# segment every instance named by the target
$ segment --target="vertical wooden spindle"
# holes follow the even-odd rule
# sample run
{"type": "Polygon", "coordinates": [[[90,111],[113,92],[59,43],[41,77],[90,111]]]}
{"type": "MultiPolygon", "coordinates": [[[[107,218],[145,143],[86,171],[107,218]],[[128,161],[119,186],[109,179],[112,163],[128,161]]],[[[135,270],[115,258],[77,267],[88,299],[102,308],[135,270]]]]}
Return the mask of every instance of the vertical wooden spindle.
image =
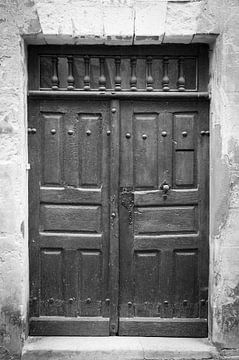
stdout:
{"type": "Polygon", "coordinates": [[[53,90],[57,90],[59,89],[59,85],[58,70],[58,57],[56,56],[52,56],[52,76],[51,80],[52,84],[52,88],[53,90]]]}
{"type": "Polygon", "coordinates": [[[115,60],[115,89],[116,91],[120,91],[121,89],[121,82],[120,69],[121,59],[120,57],[116,57],[115,60]]]}
{"type": "Polygon", "coordinates": [[[99,86],[99,90],[104,91],[106,90],[106,79],[104,73],[105,62],[105,58],[104,57],[100,57],[99,59],[100,65],[100,69],[99,86]]]}
{"type": "Polygon", "coordinates": [[[184,91],[185,89],[185,81],[183,69],[183,57],[180,57],[178,61],[178,79],[177,83],[178,91],[184,91]]]}
{"type": "Polygon", "coordinates": [[[73,56],[69,56],[67,57],[68,63],[68,74],[67,81],[68,85],[67,88],[68,90],[72,90],[74,89],[74,85],[73,68],[73,56]]]}
{"type": "Polygon", "coordinates": [[[84,77],[84,90],[88,91],[89,89],[90,91],[90,60],[89,56],[85,56],[84,59],[85,74],[84,77]]]}
{"type": "Polygon", "coordinates": [[[131,72],[130,87],[131,91],[136,91],[137,89],[137,85],[136,68],[136,64],[137,60],[136,57],[132,57],[134,58],[131,58],[131,72]]]}
{"type": "Polygon", "coordinates": [[[168,57],[164,57],[163,60],[163,72],[162,87],[163,91],[169,91],[170,89],[169,85],[168,68],[169,61],[168,57]]]}
{"type": "Polygon", "coordinates": [[[146,87],[147,91],[153,91],[153,85],[152,68],[152,57],[148,56],[150,57],[147,57],[146,61],[147,71],[146,83],[146,87]]]}

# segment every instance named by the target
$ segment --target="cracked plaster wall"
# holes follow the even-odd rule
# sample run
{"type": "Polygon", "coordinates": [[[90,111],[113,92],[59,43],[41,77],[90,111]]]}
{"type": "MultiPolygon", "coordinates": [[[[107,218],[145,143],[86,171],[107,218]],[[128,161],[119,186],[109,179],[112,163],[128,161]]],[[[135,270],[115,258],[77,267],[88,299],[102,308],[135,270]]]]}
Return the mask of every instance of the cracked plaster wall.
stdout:
{"type": "Polygon", "coordinates": [[[27,200],[27,176],[26,97],[27,78],[26,63],[26,44],[65,44],[99,43],[112,44],[159,44],[163,42],[187,43],[196,42],[212,42],[215,38],[215,34],[219,34],[210,51],[211,63],[211,73],[210,90],[212,95],[211,106],[211,207],[210,211],[211,225],[210,243],[211,247],[210,278],[210,335],[213,341],[224,348],[239,348],[239,221],[239,123],[238,119],[239,107],[239,24],[239,0],[170,0],[20,0],[0,0],[0,238],[0,346],[0,355],[20,354],[22,343],[26,332],[28,291],[27,200]]]}

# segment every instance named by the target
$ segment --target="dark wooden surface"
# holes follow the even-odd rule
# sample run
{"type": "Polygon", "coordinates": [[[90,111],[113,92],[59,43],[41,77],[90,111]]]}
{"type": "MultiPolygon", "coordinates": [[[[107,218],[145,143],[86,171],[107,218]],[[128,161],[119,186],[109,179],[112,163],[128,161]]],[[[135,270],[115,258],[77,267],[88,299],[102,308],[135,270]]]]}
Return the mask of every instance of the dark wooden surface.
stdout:
{"type": "Polygon", "coordinates": [[[121,103],[121,145],[120,182],[121,191],[127,190],[133,194],[134,202],[132,221],[129,221],[129,215],[124,203],[120,202],[120,305],[119,334],[126,335],[191,336],[206,336],[207,331],[206,321],[207,313],[208,251],[208,193],[208,135],[201,135],[202,130],[208,131],[208,113],[207,104],[186,101],[165,103],[128,101],[121,103]],[[168,193],[164,194],[161,186],[165,181],[170,187],[168,193]],[[171,321],[172,317],[180,320],[179,322],[171,321]],[[205,319],[198,323],[198,318],[205,319]]]}
{"type": "Polygon", "coordinates": [[[108,103],[100,102],[82,102],[78,103],[66,101],[59,103],[54,101],[38,103],[33,101],[30,105],[29,128],[36,128],[36,133],[29,133],[29,159],[31,166],[29,181],[30,212],[29,217],[30,230],[29,239],[30,243],[31,289],[30,313],[31,317],[37,316],[40,318],[30,321],[30,330],[32,334],[43,334],[45,328],[45,334],[74,334],[73,328],[80,335],[109,335],[109,304],[106,299],[110,298],[109,290],[109,212],[110,144],[107,131],[110,127],[108,103]],[[61,317],[60,324],[61,330],[53,330],[55,321],[52,317],[61,317]],[[66,318],[71,316],[73,320],[89,317],[83,322],[73,322],[71,327],[71,321],[66,318]]]}
{"type": "MultiPolygon", "coordinates": [[[[77,55],[104,55],[105,47],[30,47],[29,78],[29,161],[31,168],[29,175],[29,231],[30,265],[30,335],[70,335],[95,336],[106,335],[207,337],[208,259],[209,151],[208,122],[207,63],[207,48],[196,45],[191,47],[179,46],[151,47],[153,56],[171,56],[196,56],[199,60],[198,92],[150,92],[38,91],[40,84],[38,58],[40,54],[77,55]]],[[[109,48],[112,56],[146,56],[147,47],[109,48]]],[[[151,87],[151,69],[147,67],[147,87],[151,87]]],[[[66,86],[72,86],[74,79],[70,69],[66,86]]],[[[101,87],[105,81],[102,67],[101,87]]],[[[125,74],[121,74],[120,81],[124,82],[125,74]]]]}

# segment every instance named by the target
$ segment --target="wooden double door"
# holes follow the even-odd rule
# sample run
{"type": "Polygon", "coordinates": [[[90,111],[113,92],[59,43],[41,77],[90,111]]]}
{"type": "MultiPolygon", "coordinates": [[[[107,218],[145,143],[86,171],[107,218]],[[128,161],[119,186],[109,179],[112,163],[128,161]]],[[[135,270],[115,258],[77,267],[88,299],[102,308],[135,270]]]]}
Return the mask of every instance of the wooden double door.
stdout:
{"type": "Polygon", "coordinates": [[[179,336],[202,337],[207,336],[208,237],[208,103],[202,100],[92,100],[77,99],[30,99],[29,104],[29,189],[30,295],[30,334],[35,335],[78,335],[95,336],[118,335],[141,336],[179,336]]]}

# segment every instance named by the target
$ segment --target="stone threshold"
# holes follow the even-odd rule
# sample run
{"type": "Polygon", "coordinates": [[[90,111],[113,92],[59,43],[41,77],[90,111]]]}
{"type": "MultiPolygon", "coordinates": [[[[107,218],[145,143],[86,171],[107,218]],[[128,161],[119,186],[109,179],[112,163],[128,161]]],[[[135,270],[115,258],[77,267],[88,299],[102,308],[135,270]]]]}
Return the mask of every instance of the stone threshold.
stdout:
{"type": "Polygon", "coordinates": [[[180,338],[158,337],[65,337],[28,337],[23,348],[22,356],[22,360],[97,360],[140,360],[183,359],[187,360],[212,359],[218,358],[218,354],[216,348],[209,343],[208,339],[196,338],[180,338]]]}

